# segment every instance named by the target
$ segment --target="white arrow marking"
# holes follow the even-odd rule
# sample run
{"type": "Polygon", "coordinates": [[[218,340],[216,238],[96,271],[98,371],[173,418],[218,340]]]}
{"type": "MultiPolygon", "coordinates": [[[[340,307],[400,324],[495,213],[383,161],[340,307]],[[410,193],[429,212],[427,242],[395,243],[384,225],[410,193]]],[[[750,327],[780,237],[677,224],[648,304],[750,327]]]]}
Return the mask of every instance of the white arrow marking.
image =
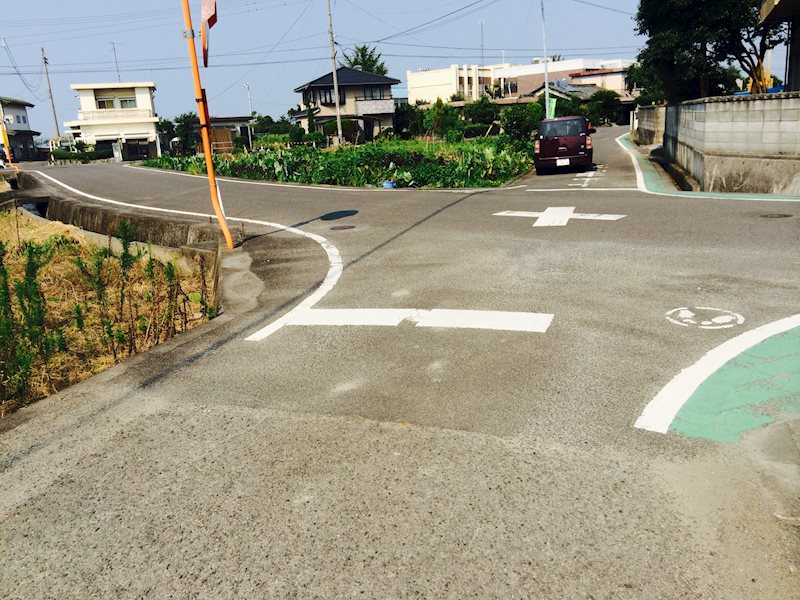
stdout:
{"type": "Polygon", "coordinates": [[[517,312],[436,309],[432,310],[404,309],[310,309],[301,311],[291,317],[287,325],[304,326],[382,326],[395,327],[404,322],[412,323],[419,327],[430,327],[491,330],[545,333],[549,328],[554,318],[552,314],[517,312]]]}
{"type": "Polygon", "coordinates": [[[602,214],[575,213],[575,207],[549,207],[543,212],[511,211],[506,211],[494,214],[494,216],[503,216],[533,218],[537,219],[533,226],[535,227],[558,226],[566,226],[571,219],[616,221],[626,217],[626,215],[602,214]]]}

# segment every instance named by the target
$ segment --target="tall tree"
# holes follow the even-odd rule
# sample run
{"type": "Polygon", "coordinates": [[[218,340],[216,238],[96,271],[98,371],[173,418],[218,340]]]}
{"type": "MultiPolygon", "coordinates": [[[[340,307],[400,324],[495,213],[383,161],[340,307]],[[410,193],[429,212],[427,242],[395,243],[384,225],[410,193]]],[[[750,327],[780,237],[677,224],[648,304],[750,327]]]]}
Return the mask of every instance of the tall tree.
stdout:
{"type": "Polygon", "coordinates": [[[641,68],[659,82],[667,100],[676,101],[718,94],[725,90],[731,74],[721,63],[735,61],[754,79],[754,92],[763,91],[763,63],[766,52],[786,39],[785,28],[781,25],[759,25],[758,16],[760,2],[756,0],[640,0],[636,20],[638,34],[649,36],[646,45],[638,57],[641,68]]]}
{"type": "Polygon", "coordinates": [[[382,54],[378,53],[376,47],[372,47],[366,45],[356,46],[351,52],[343,51],[344,59],[339,65],[354,68],[359,68],[363,71],[380,75],[386,75],[388,70],[381,58],[382,54]]]}
{"type": "Polygon", "coordinates": [[[177,116],[174,120],[176,134],[180,141],[184,154],[194,154],[196,151],[197,141],[195,131],[196,124],[199,123],[197,113],[184,113],[177,116]]]}

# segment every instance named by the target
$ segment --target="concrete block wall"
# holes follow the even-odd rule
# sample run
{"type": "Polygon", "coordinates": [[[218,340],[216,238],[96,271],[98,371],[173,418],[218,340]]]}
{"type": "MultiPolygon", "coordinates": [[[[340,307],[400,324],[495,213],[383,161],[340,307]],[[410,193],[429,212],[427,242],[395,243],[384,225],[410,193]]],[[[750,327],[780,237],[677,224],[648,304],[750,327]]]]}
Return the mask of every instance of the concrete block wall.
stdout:
{"type": "Polygon", "coordinates": [[[792,92],[780,94],[711,98],[687,102],[667,108],[665,119],[664,148],[668,156],[687,171],[708,191],[734,191],[788,194],[796,194],[800,184],[800,93],[792,92]]]}
{"type": "Polygon", "coordinates": [[[664,133],[666,110],[666,106],[639,106],[636,111],[636,118],[635,143],[642,145],[649,145],[662,143],[664,133]]]}

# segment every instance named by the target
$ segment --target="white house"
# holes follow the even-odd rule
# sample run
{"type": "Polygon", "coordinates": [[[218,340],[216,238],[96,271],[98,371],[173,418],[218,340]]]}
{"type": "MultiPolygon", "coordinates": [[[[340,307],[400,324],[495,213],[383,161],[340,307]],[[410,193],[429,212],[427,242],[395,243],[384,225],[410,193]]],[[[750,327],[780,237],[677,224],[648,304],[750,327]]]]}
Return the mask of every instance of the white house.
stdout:
{"type": "MultiPolygon", "coordinates": [[[[6,97],[0,97],[0,107],[5,120],[5,124],[11,147],[13,159],[17,161],[34,159],[36,154],[34,138],[41,133],[31,129],[27,113],[27,109],[35,106],[27,101],[6,97]]],[[[0,136],[0,145],[2,145],[2,136],[0,136]]]]}
{"type": "Polygon", "coordinates": [[[80,105],[77,120],[64,122],[69,132],[77,139],[93,146],[96,150],[111,149],[114,142],[120,145],[123,160],[134,160],[153,157],[161,153],[157,129],[158,117],[155,111],[153,96],[156,87],[153,82],[124,82],[116,83],[72,84],[71,88],[76,91],[80,105]]]}

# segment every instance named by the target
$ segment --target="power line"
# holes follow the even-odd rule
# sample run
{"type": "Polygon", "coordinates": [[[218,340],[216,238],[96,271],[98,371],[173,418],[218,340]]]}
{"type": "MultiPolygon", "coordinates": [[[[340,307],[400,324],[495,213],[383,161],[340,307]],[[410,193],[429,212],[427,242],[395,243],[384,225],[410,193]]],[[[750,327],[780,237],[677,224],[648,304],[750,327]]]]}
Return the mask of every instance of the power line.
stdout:
{"type": "Polygon", "coordinates": [[[574,2],[585,5],[590,6],[611,12],[612,12],[629,16],[635,16],[634,14],[629,12],[599,4],[585,0],[571,0],[574,2]]]}
{"type": "MultiPolygon", "coordinates": [[[[470,13],[462,14],[471,9],[476,9],[479,4],[484,4],[487,0],[475,0],[467,5],[430,20],[421,24],[397,33],[369,42],[370,43],[377,43],[384,42],[391,39],[414,32],[418,33],[425,29],[437,24],[445,24],[451,22],[441,23],[445,20],[456,15],[465,16],[470,13]]],[[[487,7],[499,1],[500,0],[489,0],[484,7],[487,7]]]]}

